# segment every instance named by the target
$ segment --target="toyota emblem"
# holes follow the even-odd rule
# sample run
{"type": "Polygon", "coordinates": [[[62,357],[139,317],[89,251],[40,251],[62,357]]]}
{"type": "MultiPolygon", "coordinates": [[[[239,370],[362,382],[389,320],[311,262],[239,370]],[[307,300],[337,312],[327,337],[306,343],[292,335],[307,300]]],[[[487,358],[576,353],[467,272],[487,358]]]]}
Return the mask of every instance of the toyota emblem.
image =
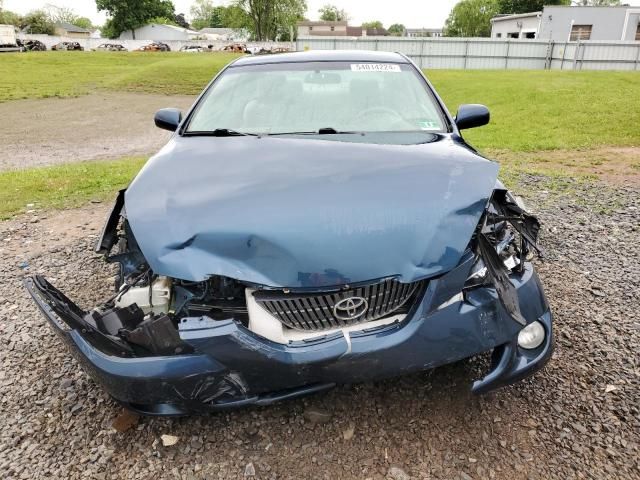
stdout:
{"type": "Polygon", "coordinates": [[[334,317],[340,320],[347,320],[347,321],[356,319],[364,315],[368,307],[368,303],[366,299],[361,297],[350,297],[343,299],[336,303],[333,308],[334,317]]]}

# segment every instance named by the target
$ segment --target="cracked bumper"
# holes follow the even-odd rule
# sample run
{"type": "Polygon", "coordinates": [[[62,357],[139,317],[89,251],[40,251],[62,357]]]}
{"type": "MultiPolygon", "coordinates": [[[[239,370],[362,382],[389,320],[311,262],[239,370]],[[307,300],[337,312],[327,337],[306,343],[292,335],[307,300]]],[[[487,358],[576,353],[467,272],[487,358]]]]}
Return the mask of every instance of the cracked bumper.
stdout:
{"type": "MultiPolygon", "coordinates": [[[[456,301],[438,309],[447,290],[455,289],[455,270],[437,280],[431,281],[426,293],[402,323],[352,333],[346,338],[340,333],[311,340],[282,345],[270,342],[231,321],[214,322],[207,319],[189,319],[180,330],[181,338],[194,347],[196,353],[161,357],[121,357],[101,351],[80,330],[71,328],[48,304],[46,294],[29,278],[25,285],[42,312],[92,378],[117,400],[128,407],[148,415],[180,415],[194,412],[254,405],[263,405],[328,389],[339,383],[350,383],[379,379],[436,367],[493,350],[492,365],[487,375],[473,384],[472,391],[482,393],[519,381],[541,368],[550,359],[553,349],[552,317],[538,278],[532,266],[528,265],[520,277],[511,279],[517,290],[522,313],[528,323],[538,319],[543,323],[547,334],[544,343],[535,350],[524,350],[517,346],[517,336],[522,326],[515,322],[504,309],[492,288],[479,288],[469,292],[465,301],[456,301]]],[[[464,269],[457,275],[464,276],[464,269]]]]}

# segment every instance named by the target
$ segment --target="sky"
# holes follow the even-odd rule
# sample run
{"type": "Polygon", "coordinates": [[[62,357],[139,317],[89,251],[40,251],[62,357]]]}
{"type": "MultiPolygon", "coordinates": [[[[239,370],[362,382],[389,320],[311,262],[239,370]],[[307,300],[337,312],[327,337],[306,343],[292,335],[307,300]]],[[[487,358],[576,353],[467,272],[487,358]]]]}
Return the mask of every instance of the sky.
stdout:
{"type": "MultiPolygon", "coordinates": [[[[306,17],[312,20],[318,20],[318,9],[328,2],[348,11],[351,25],[359,25],[363,22],[375,20],[380,20],[386,26],[399,22],[409,28],[432,27],[442,27],[449,13],[458,0],[394,0],[390,1],[372,0],[307,0],[308,7],[306,17]]],[[[97,13],[94,0],[3,0],[4,8],[22,14],[49,4],[73,9],[78,15],[90,18],[94,24],[99,25],[103,24],[106,18],[104,13],[97,13]]],[[[192,0],[173,0],[177,13],[184,13],[188,16],[192,0]]],[[[222,0],[213,1],[217,4],[225,4],[222,0]]]]}

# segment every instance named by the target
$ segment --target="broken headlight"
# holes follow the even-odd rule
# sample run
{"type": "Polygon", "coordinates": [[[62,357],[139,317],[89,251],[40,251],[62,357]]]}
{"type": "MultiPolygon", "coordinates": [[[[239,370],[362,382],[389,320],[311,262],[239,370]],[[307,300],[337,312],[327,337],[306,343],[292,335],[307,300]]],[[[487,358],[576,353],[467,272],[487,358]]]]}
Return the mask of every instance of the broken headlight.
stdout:
{"type": "Polygon", "coordinates": [[[537,219],[525,211],[523,204],[507,191],[503,189],[495,189],[486,210],[474,234],[471,245],[476,253],[476,259],[464,286],[465,290],[490,283],[494,286],[501,302],[513,319],[522,325],[526,325],[526,320],[521,316],[516,290],[509,277],[511,273],[523,271],[525,261],[529,260],[534,250],[540,252],[536,243],[540,225],[537,219]]]}

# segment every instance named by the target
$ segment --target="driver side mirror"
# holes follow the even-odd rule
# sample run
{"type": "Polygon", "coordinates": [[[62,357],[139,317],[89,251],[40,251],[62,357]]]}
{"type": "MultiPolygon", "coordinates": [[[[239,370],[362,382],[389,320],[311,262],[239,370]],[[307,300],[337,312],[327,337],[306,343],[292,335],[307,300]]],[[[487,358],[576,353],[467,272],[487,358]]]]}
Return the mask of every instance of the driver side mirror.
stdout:
{"type": "Polygon", "coordinates": [[[182,113],[179,109],[173,108],[166,108],[160,110],[155,113],[154,119],[155,125],[159,128],[173,132],[176,131],[182,119],[182,113]]]}
{"type": "Polygon", "coordinates": [[[460,130],[478,127],[488,124],[490,120],[490,114],[489,110],[486,106],[478,104],[466,104],[459,106],[457,114],[455,118],[455,122],[459,130],[460,130]]]}

